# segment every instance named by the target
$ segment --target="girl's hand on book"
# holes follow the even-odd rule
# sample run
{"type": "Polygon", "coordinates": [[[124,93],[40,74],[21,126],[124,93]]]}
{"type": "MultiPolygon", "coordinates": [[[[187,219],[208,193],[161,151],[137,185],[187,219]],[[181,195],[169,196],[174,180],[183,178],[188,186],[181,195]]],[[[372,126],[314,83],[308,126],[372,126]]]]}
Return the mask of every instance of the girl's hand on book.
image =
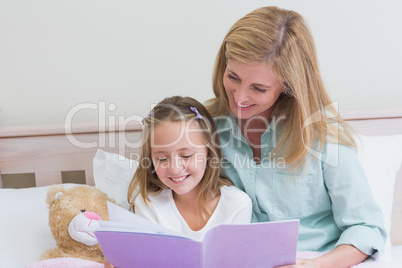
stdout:
{"type": "Polygon", "coordinates": [[[115,266],[113,266],[105,257],[103,261],[104,267],[105,268],[115,268],[115,266]]]}

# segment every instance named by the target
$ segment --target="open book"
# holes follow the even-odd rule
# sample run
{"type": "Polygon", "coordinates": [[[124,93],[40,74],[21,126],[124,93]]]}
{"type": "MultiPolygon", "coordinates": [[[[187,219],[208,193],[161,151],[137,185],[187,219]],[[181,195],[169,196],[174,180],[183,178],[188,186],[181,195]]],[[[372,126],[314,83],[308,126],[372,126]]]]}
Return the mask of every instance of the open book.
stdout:
{"type": "Polygon", "coordinates": [[[241,267],[262,267],[266,268],[295,263],[296,259],[299,220],[243,224],[225,224],[216,226],[207,231],[202,241],[198,241],[160,226],[132,213],[112,203],[108,202],[109,217],[111,221],[101,221],[99,230],[95,234],[106,258],[115,266],[120,268],[131,267],[184,267],[197,268],[206,267],[210,268],[241,267]]]}

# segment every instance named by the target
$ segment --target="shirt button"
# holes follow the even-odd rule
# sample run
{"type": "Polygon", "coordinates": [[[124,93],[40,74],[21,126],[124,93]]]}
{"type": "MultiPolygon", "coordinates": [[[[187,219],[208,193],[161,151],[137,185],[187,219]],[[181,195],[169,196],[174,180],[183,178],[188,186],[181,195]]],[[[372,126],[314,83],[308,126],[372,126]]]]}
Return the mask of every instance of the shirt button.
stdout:
{"type": "Polygon", "coordinates": [[[250,171],[249,174],[252,175],[253,175],[253,171],[250,171]]]}

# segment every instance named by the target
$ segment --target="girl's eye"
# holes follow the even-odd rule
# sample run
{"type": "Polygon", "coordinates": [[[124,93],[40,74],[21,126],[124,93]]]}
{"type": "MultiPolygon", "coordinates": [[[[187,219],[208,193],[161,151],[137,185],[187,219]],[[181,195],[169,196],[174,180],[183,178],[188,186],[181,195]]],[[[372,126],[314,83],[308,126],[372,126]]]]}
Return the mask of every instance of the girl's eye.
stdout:
{"type": "Polygon", "coordinates": [[[168,158],[164,157],[165,158],[157,158],[157,161],[162,162],[167,161],[168,158]]]}
{"type": "Polygon", "coordinates": [[[187,159],[191,158],[193,155],[183,155],[182,158],[187,159]]]}

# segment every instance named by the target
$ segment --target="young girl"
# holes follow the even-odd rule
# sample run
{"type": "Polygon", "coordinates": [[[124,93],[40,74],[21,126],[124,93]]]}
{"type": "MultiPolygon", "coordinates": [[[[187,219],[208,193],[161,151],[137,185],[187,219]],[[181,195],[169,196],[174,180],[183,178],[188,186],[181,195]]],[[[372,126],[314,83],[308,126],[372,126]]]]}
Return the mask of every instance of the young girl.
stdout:
{"type": "Polygon", "coordinates": [[[253,222],[300,219],[298,251],[329,251],[324,255],[312,260],[298,260],[297,265],[287,267],[349,267],[362,261],[369,256],[378,257],[383,250],[386,238],[381,211],[373,199],[364,173],[353,150],[354,142],[348,127],[339,115],[328,96],[319,72],[314,43],[308,27],[301,15],[293,11],[272,7],[265,7],[253,11],[236,22],[225,36],[216,59],[213,81],[214,98],[211,102],[209,108],[215,120],[223,148],[227,175],[237,186],[248,194],[253,202],[253,222]],[[244,166],[237,163],[249,163],[244,166]]]}
{"type": "MultiPolygon", "coordinates": [[[[144,118],[143,142],[140,163],[129,186],[128,195],[128,200],[131,204],[130,209],[139,215],[172,230],[186,234],[198,239],[202,238],[206,231],[219,224],[228,223],[249,223],[251,219],[252,207],[250,198],[243,192],[237,188],[223,175],[221,167],[221,152],[219,148],[219,140],[213,120],[204,106],[192,98],[177,96],[165,99],[155,106],[148,117],[144,118]]],[[[105,267],[112,267],[105,260],[105,267]]]]}

